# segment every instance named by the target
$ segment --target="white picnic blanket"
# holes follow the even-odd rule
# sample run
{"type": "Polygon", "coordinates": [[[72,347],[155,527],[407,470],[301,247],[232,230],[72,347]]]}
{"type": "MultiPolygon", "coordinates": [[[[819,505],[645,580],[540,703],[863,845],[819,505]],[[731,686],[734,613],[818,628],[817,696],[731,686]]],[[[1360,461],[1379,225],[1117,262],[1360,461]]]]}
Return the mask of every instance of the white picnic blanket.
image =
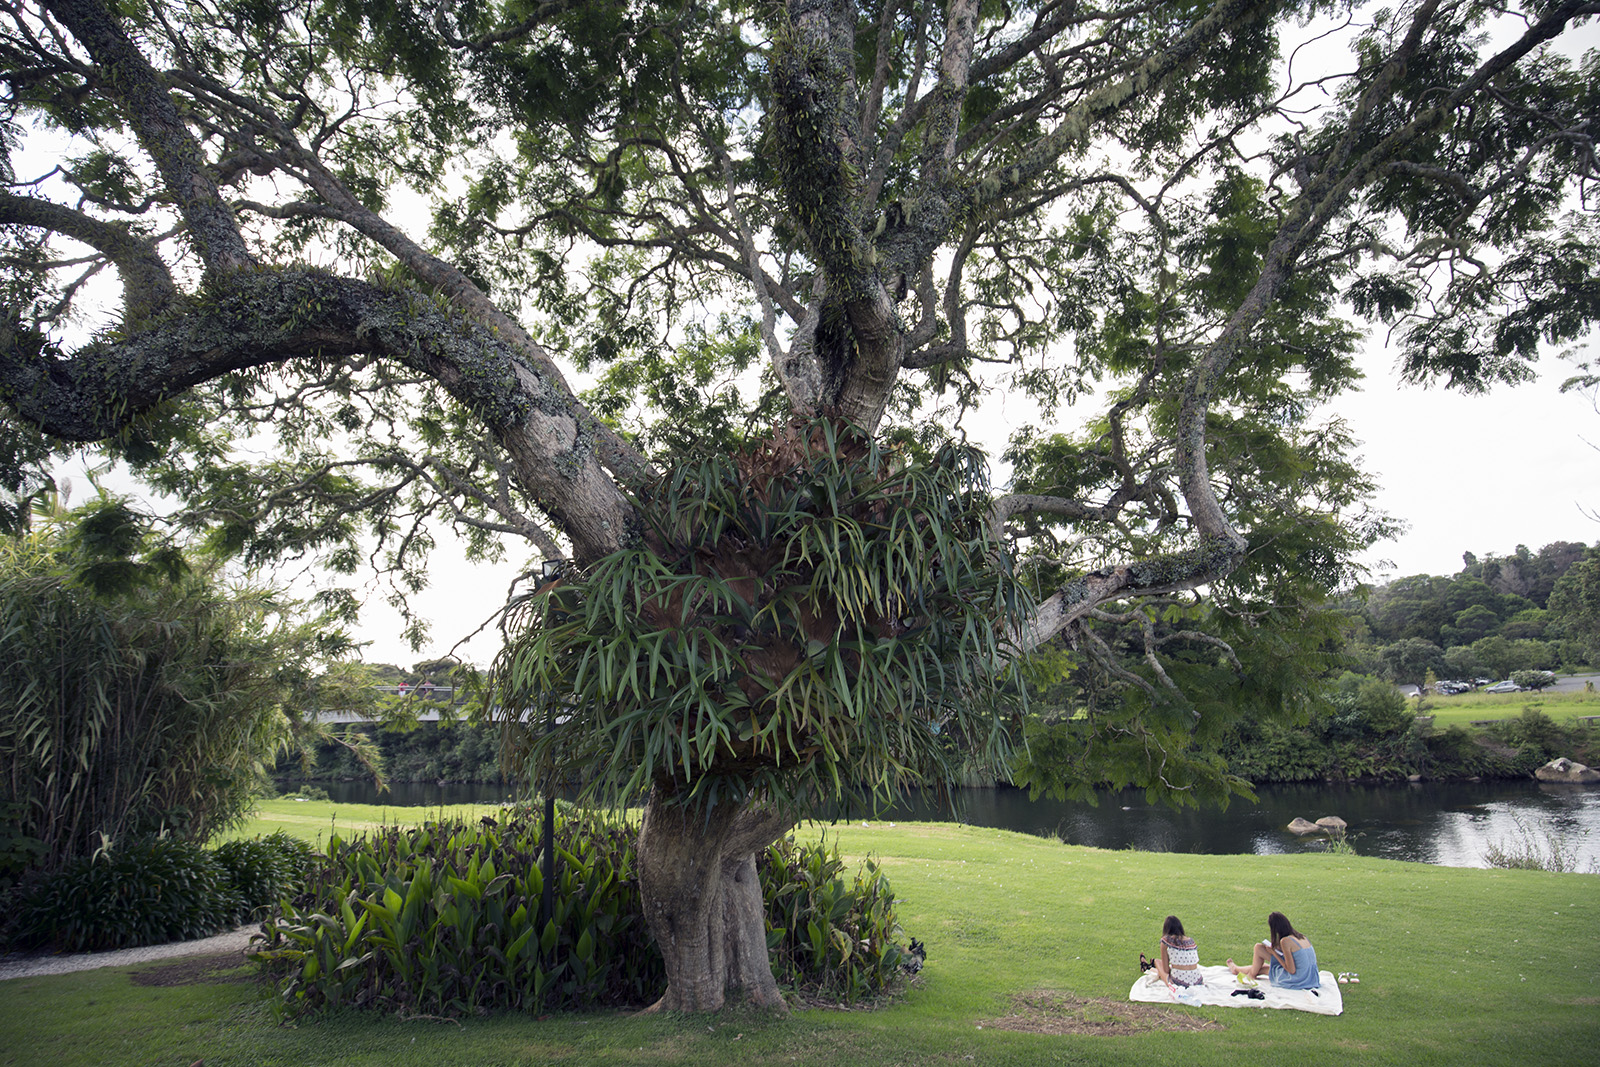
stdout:
{"type": "Polygon", "coordinates": [[[1232,995],[1235,990],[1246,989],[1225,966],[1202,966],[1200,970],[1205,980],[1204,984],[1180,990],[1182,997],[1178,997],[1153,971],[1147,972],[1134,983],[1129,995],[1130,1001],[1170,1004],[1188,1004],[1200,1006],[1247,1007],[1292,1009],[1327,1015],[1341,1015],[1343,1010],[1341,990],[1333,973],[1325,970],[1319,972],[1321,983],[1320,990],[1288,990],[1272,988],[1264,975],[1255,987],[1264,994],[1264,1000],[1232,995]]]}

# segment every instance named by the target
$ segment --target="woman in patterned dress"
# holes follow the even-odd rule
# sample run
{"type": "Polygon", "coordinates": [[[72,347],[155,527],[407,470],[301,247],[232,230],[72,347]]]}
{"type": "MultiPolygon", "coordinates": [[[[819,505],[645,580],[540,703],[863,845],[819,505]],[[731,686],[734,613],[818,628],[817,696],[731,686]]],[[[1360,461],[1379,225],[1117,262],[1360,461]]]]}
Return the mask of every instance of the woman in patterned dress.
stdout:
{"type": "Polygon", "coordinates": [[[1197,945],[1194,940],[1186,936],[1181,921],[1175,916],[1169,915],[1164,922],[1160,946],[1159,956],[1154,962],[1158,976],[1165,982],[1180,987],[1186,987],[1203,984],[1204,980],[1199,970],[1197,945]]]}

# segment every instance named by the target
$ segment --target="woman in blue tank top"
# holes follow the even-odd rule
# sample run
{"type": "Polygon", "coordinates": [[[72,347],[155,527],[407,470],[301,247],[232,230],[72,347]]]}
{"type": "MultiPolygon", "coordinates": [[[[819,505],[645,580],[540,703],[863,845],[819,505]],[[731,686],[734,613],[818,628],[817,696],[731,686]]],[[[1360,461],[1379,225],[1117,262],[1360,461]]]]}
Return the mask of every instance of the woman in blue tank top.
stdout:
{"type": "Polygon", "coordinates": [[[1315,951],[1309,939],[1297,930],[1283,913],[1274,911],[1268,918],[1270,939],[1254,945],[1252,963],[1245,967],[1236,966],[1231,958],[1227,962],[1230,971],[1247,979],[1254,979],[1267,972],[1272,987],[1287,989],[1320,989],[1320,978],[1315,951]]]}

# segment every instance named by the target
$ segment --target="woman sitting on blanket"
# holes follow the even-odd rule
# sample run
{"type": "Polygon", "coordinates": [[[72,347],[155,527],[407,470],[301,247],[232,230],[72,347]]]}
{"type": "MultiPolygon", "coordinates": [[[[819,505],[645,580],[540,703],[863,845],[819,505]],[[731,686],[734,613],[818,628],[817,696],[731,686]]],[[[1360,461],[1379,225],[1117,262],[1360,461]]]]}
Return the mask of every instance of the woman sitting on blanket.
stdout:
{"type": "Polygon", "coordinates": [[[1287,989],[1320,989],[1320,980],[1316,955],[1309,939],[1297,930],[1283,913],[1274,911],[1268,917],[1270,940],[1253,945],[1253,959],[1250,966],[1238,967],[1231,958],[1227,960],[1228,970],[1246,979],[1256,979],[1264,972],[1268,973],[1272,987],[1287,989]]]}
{"type": "Polygon", "coordinates": [[[1163,981],[1175,986],[1186,987],[1203,984],[1204,980],[1199,970],[1197,945],[1193,940],[1186,936],[1181,921],[1175,916],[1169,916],[1164,921],[1159,956],[1154,961],[1154,969],[1163,981]]]}

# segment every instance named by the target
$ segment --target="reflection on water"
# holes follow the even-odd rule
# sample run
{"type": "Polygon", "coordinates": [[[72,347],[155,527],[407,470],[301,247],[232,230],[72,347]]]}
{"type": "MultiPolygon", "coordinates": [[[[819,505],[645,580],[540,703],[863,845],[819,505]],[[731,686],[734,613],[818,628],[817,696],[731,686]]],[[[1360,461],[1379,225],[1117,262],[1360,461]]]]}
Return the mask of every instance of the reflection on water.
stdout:
{"type": "MultiPolygon", "coordinates": [[[[1600,871],[1600,790],[1520,782],[1432,783],[1393,786],[1301,784],[1262,787],[1257,804],[1237,800],[1226,810],[1175,811],[1146,803],[1139,791],[1105,795],[1098,806],[1028,799],[1026,792],[1007,788],[959,791],[954,810],[921,798],[880,815],[884,821],[956,821],[1035,834],[1052,834],[1070,843],[1104,848],[1218,854],[1275,854],[1317,850],[1324,847],[1321,838],[1299,839],[1284,828],[1296,817],[1340,816],[1349,824],[1352,843],[1360,855],[1453,866],[1484,867],[1490,846],[1513,847],[1529,840],[1547,853],[1552,835],[1577,857],[1577,870],[1600,871]]],[[[398,783],[380,797],[368,783],[333,783],[324,785],[334,802],[416,806],[505,801],[511,789],[503,785],[398,783]]]]}
{"type": "Polygon", "coordinates": [[[977,825],[1056,835],[1071,843],[1106,848],[1220,854],[1278,854],[1323,849],[1322,838],[1298,838],[1285,828],[1296,816],[1312,820],[1334,814],[1347,821],[1352,844],[1361,855],[1453,866],[1484,867],[1490,846],[1515,847],[1527,838],[1548,853],[1552,835],[1576,857],[1578,870],[1600,870],[1600,790],[1517,782],[1404,784],[1399,786],[1298,784],[1262,787],[1256,804],[1236,800],[1227,810],[1173,810],[1148,804],[1140,792],[1106,795],[1097,807],[1047,800],[1029,801],[1025,792],[1009,789],[964,791],[957,799],[957,812],[927,804],[913,804],[884,816],[909,820],[955,818],[977,825]]]}

